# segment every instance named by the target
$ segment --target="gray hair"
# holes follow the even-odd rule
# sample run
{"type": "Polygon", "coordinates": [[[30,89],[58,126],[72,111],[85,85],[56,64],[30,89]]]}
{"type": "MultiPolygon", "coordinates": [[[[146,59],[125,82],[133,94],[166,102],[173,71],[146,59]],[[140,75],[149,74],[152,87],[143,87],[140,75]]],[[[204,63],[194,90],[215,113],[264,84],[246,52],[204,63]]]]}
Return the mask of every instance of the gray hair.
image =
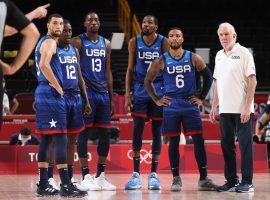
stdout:
{"type": "Polygon", "coordinates": [[[236,32],[234,26],[227,22],[226,22],[219,24],[218,31],[217,29],[217,34],[219,34],[219,30],[224,27],[227,27],[232,33],[236,35],[236,32]]]}

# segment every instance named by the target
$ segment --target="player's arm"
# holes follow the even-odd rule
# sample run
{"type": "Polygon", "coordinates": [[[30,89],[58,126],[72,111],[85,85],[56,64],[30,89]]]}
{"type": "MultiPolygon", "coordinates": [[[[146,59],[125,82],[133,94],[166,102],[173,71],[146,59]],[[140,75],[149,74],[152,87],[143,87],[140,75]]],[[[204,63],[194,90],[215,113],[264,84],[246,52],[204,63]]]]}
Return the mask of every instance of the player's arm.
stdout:
{"type": "Polygon", "coordinates": [[[78,36],[71,38],[70,43],[72,45],[80,51],[82,46],[82,41],[80,37],[78,36]]]}
{"type": "Polygon", "coordinates": [[[163,53],[167,51],[169,51],[170,46],[169,43],[168,39],[165,37],[164,38],[163,42],[162,51],[163,53]]]}
{"type": "Polygon", "coordinates": [[[23,65],[26,61],[30,55],[39,37],[39,33],[37,29],[33,23],[31,23],[19,32],[23,35],[21,36],[23,36],[21,44],[19,49],[18,54],[11,64],[8,64],[0,60],[0,65],[2,66],[3,74],[6,75],[11,75],[17,72],[23,65]]]}
{"type": "Polygon", "coordinates": [[[125,109],[127,113],[131,112],[132,105],[131,100],[131,86],[133,81],[133,77],[135,68],[135,64],[136,46],[136,38],[134,37],[131,39],[130,40],[128,46],[128,50],[129,54],[128,59],[128,64],[125,81],[125,109]]]}
{"type": "Polygon", "coordinates": [[[51,62],[52,57],[56,52],[56,41],[52,39],[47,39],[41,44],[40,51],[41,56],[39,65],[40,69],[47,80],[48,80],[52,87],[54,87],[61,96],[63,96],[63,92],[62,88],[58,82],[54,74],[50,65],[50,60],[51,62]]]}
{"type": "MultiPolygon", "coordinates": [[[[25,15],[27,19],[29,19],[31,21],[34,19],[40,19],[46,17],[47,13],[47,8],[51,5],[49,4],[45,4],[47,5],[40,6],[38,7],[34,10],[30,12],[25,15]]],[[[17,29],[8,25],[5,25],[5,29],[4,36],[7,37],[5,36],[10,36],[15,34],[19,31],[17,29]]]]}
{"type": "Polygon", "coordinates": [[[16,71],[20,69],[28,58],[32,51],[39,37],[39,32],[34,24],[30,22],[16,6],[10,1],[8,1],[7,4],[7,16],[6,23],[11,26],[19,30],[23,37],[22,38],[21,44],[18,52],[19,52],[17,56],[13,61],[11,64],[4,63],[4,62],[0,60],[0,65],[2,66],[3,74],[10,75],[14,74],[16,71]]]}
{"type": "Polygon", "coordinates": [[[82,75],[80,65],[80,56],[78,51],[75,47],[78,63],[78,81],[81,94],[85,102],[84,115],[89,115],[92,111],[88,98],[86,90],[85,82],[82,75]]]}
{"type": "Polygon", "coordinates": [[[110,98],[111,106],[111,114],[114,114],[114,109],[113,92],[113,79],[111,69],[111,58],[110,60],[111,54],[111,45],[108,39],[105,40],[107,49],[106,66],[105,65],[106,69],[106,74],[108,85],[109,94],[110,98]]]}
{"type": "Polygon", "coordinates": [[[144,80],[144,84],[148,93],[156,104],[159,106],[166,106],[170,104],[168,97],[165,96],[160,99],[158,97],[156,93],[155,89],[153,85],[153,81],[154,81],[157,75],[160,71],[164,69],[164,56],[161,56],[153,61],[148,71],[144,80]]]}
{"type": "Polygon", "coordinates": [[[197,70],[197,71],[201,72],[201,73],[203,77],[203,86],[202,91],[199,97],[199,99],[204,100],[208,93],[211,87],[213,80],[212,74],[210,70],[206,65],[201,56],[197,55],[199,54],[192,53],[192,59],[193,65],[197,70]]]}

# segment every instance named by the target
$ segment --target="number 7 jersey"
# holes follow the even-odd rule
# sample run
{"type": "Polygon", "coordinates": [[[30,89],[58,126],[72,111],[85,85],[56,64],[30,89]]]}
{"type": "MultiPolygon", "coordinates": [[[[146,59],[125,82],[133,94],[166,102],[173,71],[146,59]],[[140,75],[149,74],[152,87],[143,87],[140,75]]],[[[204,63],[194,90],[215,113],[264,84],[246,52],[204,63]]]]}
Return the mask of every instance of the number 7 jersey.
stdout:
{"type": "Polygon", "coordinates": [[[105,39],[101,36],[98,36],[98,41],[95,43],[89,39],[87,37],[85,33],[78,36],[82,39],[82,46],[80,52],[80,63],[82,75],[86,84],[87,87],[97,92],[108,92],[108,86],[106,74],[106,67],[107,51],[105,39]]]}
{"type": "MultiPolygon", "coordinates": [[[[144,79],[151,64],[152,64],[153,60],[161,56],[162,54],[164,36],[158,34],[156,40],[152,43],[154,44],[148,45],[143,41],[143,37],[141,34],[136,36],[136,61],[135,66],[134,81],[144,84],[144,79]]],[[[156,76],[155,82],[163,81],[162,73],[160,73],[156,76]]]]}

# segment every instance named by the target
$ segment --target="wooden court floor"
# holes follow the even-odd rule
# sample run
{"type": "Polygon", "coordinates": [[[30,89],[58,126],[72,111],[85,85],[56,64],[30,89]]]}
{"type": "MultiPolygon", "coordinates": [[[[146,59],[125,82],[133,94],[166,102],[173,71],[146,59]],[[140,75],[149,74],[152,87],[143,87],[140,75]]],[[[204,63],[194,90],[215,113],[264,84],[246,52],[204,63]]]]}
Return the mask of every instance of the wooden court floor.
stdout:
{"type": "MultiPolygon", "coordinates": [[[[181,176],[183,184],[182,192],[171,192],[170,189],[172,178],[171,174],[158,174],[162,185],[162,191],[148,191],[147,186],[147,174],[142,174],[143,180],[143,190],[126,191],[123,189],[125,184],[128,180],[131,174],[108,174],[107,178],[118,187],[116,191],[105,191],[89,192],[87,196],[79,199],[94,200],[166,200],[229,200],[233,199],[242,200],[250,200],[254,199],[263,200],[270,200],[270,176],[268,173],[262,174],[254,174],[254,179],[255,193],[245,193],[225,192],[221,193],[213,191],[214,192],[207,192],[197,191],[198,174],[182,174],[181,176]]],[[[0,200],[13,200],[50,199],[64,199],[59,196],[49,197],[37,197],[35,191],[36,189],[37,175],[0,175],[0,200]]],[[[209,177],[217,184],[223,184],[224,182],[223,174],[209,174],[209,177]]],[[[75,178],[80,179],[79,174],[75,174],[75,178]]],[[[57,175],[55,175],[56,180],[59,182],[57,175]]]]}

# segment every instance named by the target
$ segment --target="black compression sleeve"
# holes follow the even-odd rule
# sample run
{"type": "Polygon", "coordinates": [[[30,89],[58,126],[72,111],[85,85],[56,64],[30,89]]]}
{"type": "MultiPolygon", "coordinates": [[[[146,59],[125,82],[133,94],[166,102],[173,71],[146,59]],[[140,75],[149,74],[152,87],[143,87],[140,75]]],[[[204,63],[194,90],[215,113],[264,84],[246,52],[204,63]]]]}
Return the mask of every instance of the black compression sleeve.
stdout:
{"type": "Polygon", "coordinates": [[[213,80],[212,74],[209,68],[207,67],[202,71],[201,72],[203,76],[203,86],[202,91],[200,97],[200,99],[204,100],[207,95],[209,91],[209,90],[211,87],[213,80]]]}
{"type": "Polygon", "coordinates": [[[6,24],[11,26],[18,30],[19,31],[26,27],[26,26],[30,24],[30,22],[25,16],[16,6],[13,2],[9,1],[7,1],[7,13],[6,24]]]}

